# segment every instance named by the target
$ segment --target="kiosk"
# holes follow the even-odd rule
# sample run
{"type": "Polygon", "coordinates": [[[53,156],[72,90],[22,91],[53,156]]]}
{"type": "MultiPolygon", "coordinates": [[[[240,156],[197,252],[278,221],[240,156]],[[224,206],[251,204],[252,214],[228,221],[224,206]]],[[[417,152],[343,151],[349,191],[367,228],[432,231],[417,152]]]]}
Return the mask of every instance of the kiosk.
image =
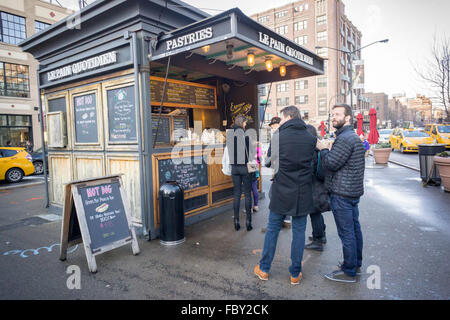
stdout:
{"type": "Polygon", "coordinates": [[[257,23],[235,8],[214,16],[209,15],[178,0],[164,2],[155,0],[98,0],[80,11],[77,16],[71,16],[27,39],[20,44],[24,51],[31,53],[39,62],[38,75],[43,112],[46,116],[46,133],[50,180],[48,188],[48,202],[52,209],[61,210],[64,199],[64,184],[70,181],[123,173],[122,179],[130,205],[133,222],[144,237],[153,239],[159,236],[158,189],[166,180],[177,180],[184,189],[186,225],[213,216],[231,207],[233,186],[231,178],[222,174],[221,162],[225,141],[225,130],[229,128],[237,115],[244,114],[250,119],[248,126],[258,131],[260,126],[257,85],[323,74],[323,60],[313,53],[257,23]]]}

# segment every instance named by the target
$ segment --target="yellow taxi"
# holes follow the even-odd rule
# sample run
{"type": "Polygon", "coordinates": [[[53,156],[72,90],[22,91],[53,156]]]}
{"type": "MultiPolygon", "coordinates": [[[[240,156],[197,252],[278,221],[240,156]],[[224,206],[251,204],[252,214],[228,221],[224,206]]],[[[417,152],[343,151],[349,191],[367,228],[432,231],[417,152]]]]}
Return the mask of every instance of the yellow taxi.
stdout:
{"type": "Polygon", "coordinates": [[[33,174],[36,171],[32,162],[32,157],[26,152],[24,148],[10,147],[0,147],[0,180],[6,180],[9,182],[19,182],[24,176],[33,174]]]}
{"type": "Polygon", "coordinates": [[[399,128],[393,130],[389,138],[389,142],[390,142],[393,150],[397,149],[398,150],[403,153],[406,152],[418,152],[418,144],[432,144],[434,140],[430,135],[423,131],[408,129],[397,129],[399,128]]]}
{"type": "Polygon", "coordinates": [[[427,133],[440,144],[446,144],[446,148],[450,148],[450,124],[428,124],[430,125],[426,125],[424,131],[427,133]]]}

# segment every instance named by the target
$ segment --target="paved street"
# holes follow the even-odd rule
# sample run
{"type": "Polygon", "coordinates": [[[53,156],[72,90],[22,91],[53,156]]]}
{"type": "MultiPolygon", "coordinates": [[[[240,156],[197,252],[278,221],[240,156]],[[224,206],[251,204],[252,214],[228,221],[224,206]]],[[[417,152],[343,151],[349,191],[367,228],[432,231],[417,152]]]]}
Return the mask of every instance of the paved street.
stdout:
{"type": "Polygon", "coordinates": [[[413,168],[415,168],[418,170],[420,170],[419,160],[419,156],[417,152],[415,153],[401,153],[400,151],[396,150],[392,152],[391,151],[390,160],[404,164],[413,168]]]}
{"type": "MultiPolygon", "coordinates": [[[[254,230],[234,232],[231,210],[205,221],[186,228],[186,243],[170,248],[161,246],[158,240],[149,242],[139,239],[141,254],[135,257],[128,246],[97,256],[98,273],[89,274],[83,248],[79,246],[71,249],[66,262],[59,261],[60,222],[44,208],[44,185],[0,190],[0,281],[2,285],[0,299],[218,299],[236,299],[240,300],[273,299],[450,299],[449,257],[450,233],[450,195],[438,187],[423,188],[417,172],[392,164],[385,166],[374,165],[369,157],[366,166],[365,180],[366,190],[360,204],[360,217],[364,238],[364,252],[363,271],[372,273],[362,275],[356,285],[329,282],[322,275],[332,270],[341,258],[341,246],[331,212],[325,214],[328,242],[323,253],[305,251],[303,268],[304,278],[300,286],[292,287],[289,283],[289,274],[291,230],[281,230],[277,251],[268,282],[260,282],[252,273],[253,266],[260,260],[264,237],[260,229],[266,225],[268,198],[260,202],[261,211],[254,215],[254,230]],[[66,285],[67,277],[66,270],[71,264],[81,267],[81,290],[69,290],[66,285]],[[380,288],[369,289],[368,282],[374,270],[380,270],[380,288]]],[[[266,178],[264,188],[267,193],[269,185],[266,178]]],[[[311,234],[311,227],[308,221],[307,234],[311,234]]]]}

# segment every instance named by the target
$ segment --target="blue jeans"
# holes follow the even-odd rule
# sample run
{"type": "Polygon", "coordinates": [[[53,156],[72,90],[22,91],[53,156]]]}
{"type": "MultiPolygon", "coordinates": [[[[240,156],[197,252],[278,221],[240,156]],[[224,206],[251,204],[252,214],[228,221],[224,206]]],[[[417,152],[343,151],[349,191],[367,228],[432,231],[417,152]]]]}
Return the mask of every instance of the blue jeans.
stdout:
{"type": "Polygon", "coordinates": [[[313,238],[318,239],[322,239],[325,235],[325,230],[326,226],[324,222],[324,219],[321,213],[319,212],[320,213],[316,213],[310,214],[310,218],[312,227],[312,232],[313,238]]]}
{"type": "Polygon", "coordinates": [[[336,222],[337,230],[343,246],[343,250],[344,262],[342,266],[342,271],[349,276],[356,276],[356,268],[362,266],[362,260],[363,238],[359,221],[359,211],[358,207],[359,199],[355,200],[345,198],[331,193],[330,200],[331,208],[336,222]]]}
{"type": "MultiPolygon", "coordinates": [[[[265,236],[263,252],[262,253],[262,258],[259,264],[262,271],[267,273],[270,271],[271,265],[275,255],[276,247],[279,234],[282,227],[282,224],[286,216],[271,212],[270,212],[268,224],[265,236]]],[[[292,217],[292,232],[293,234],[291,246],[291,258],[292,264],[289,268],[291,276],[297,278],[302,270],[302,261],[305,242],[305,235],[307,216],[302,216],[300,217],[292,217]]]]}

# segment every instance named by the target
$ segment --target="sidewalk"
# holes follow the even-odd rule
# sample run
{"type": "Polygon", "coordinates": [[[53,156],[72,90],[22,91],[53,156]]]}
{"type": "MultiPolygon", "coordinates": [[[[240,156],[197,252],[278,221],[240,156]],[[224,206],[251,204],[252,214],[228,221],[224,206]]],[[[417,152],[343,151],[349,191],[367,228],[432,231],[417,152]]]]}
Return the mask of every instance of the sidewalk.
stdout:
{"type": "MultiPolygon", "coordinates": [[[[357,284],[335,283],[325,279],[323,274],[333,270],[342,256],[342,249],[331,212],[324,214],[328,242],[323,253],[305,251],[303,265],[304,278],[299,286],[290,286],[289,275],[291,230],[283,229],[280,233],[276,255],[268,281],[262,282],[253,275],[253,267],[260,259],[265,235],[260,230],[267,224],[269,197],[259,203],[260,211],[253,216],[253,231],[248,232],[243,228],[237,232],[233,229],[233,214],[231,210],[208,220],[186,227],[186,243],[176,247],[162,247],[158,240],[150,241],[139,240],[141,254],[135,257],[128,246],[97,256],[98,274],[89,274],[83,247],[74,248],[65,262],[58,261],[60,247],[56,246],[50,251],[43,249],[36,256],[29,252],[26,259],[17,254],[3,255],[7,250],[37,248],[59,243],[60,221],[0,232],[0,281],[2,285],[0,299],[171,299],[205,300],[214,299],[258,300],[273,299],[277,300],[316,299],[450,299],[449,257],[450,233],[450,195],[437,187],[423,188],[417,172],[392,164],[385,166],[375,165],[368,157],[365,175],[365,193],[360,202],[360,218],[364,239],[364,257],[362,271],[380,270],[380,289],[368,289],[367,281],[371,275],[363,274],[357,284]],[[81,269],[81,290],[69,290],[66,286],[67,277],[66,270],[69,265],[78,265],[81,269]]],[[[264,177],[264,191],[268,192],[270,175],[264,177]]],[[[307,236],[311,234],[311,226],[308,218],[307,236]]],[[[46,214],[46,210],[42,209],[35,215],[46,214]]],[[[243,212],[240,220],[246,221],[243,212]]]]}

